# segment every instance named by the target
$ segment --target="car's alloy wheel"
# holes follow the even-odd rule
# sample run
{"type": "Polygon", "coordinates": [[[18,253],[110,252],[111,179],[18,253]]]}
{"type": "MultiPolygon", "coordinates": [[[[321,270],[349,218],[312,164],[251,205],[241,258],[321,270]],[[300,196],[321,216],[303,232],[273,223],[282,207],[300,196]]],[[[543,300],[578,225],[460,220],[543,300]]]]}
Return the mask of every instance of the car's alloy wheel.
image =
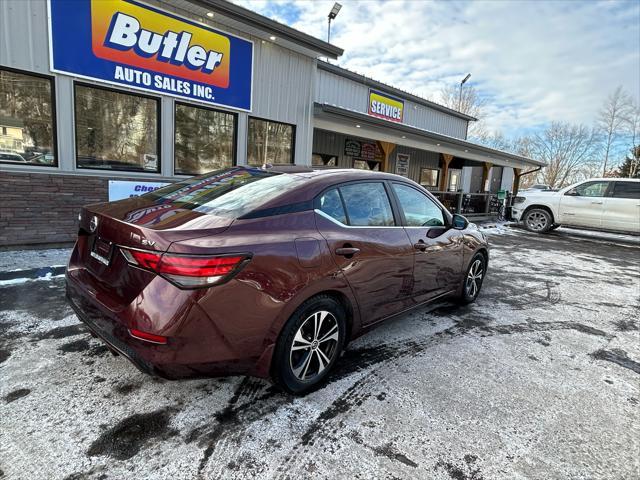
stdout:
{"type": "Polygon", "coordinates": [[[482,281],[484,274],[484,269],[483,264],[481,259],[477,258],[472,264],[467,275],[466,286],[465,286],[467,295],[470,297],[476,297],[479,291],[482,281]]]}
{"type": "Polygon", "coordinates": [[[300,381],[309,381],[322,374],[331,363],[337,352],[339,337],[339,327],[336,319],[329,311],[320,310],[307,317],[298,330],[291,345],[289,359],[292,372],[300,381]]]}
{"type": "Polygon", "coordinates": [[[464,304],[472,303],[477,297],[481,289],[485,274],[486,274],[486,257],[481,253],[477,253],[472,259],[464,277],[457,298],[457,302],[464,304]]]}
{"type": "Polygon", "coordinates": [[[288,392],[298,394],[312,390],[323,382],[338,359],[345,343],[347,319],[344,307],[335,297],[322,294],[308,300],[297,309],[284,326],[277,341],[272,364],[272,374],[275,381],[288,392]]]}
{"type": "Polygon", "coordinates": [[[541,233],[545,232],[549,230],[552,224],[550,216],[546,211],[539,209],[535,209],[528,212],[525,218],[525,227],[529,230],[533,232],[541,233]]]}

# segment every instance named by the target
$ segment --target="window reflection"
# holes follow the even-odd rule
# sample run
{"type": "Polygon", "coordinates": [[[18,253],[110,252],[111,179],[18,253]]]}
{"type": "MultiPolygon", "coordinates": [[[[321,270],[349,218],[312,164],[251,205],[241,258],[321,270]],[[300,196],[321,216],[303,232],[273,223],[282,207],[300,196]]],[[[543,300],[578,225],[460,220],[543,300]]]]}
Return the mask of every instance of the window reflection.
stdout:
{"type": "Polygon", "coordinates": [[[293,125],[253,118],[249,118],[248,125],[248,163],[252,165],[273,164],[291,164],[295,162],[293,158],[294,152],[293,146],[295,130],[293,125]]]}
{"type": "Polygon", "coordinates": [[[0,69],[0,162],[29,165],[56,166],[57,162],[54,145],[53,98],[52,80],[45,78],[0,69]]]}
{"type": "Polygon", "coordinates": [[[175,114],[175,173],[195,175],[229,167],[234,164],[235,136],[235,115],[230,113],[176,103],[175,114]]]}
{"type": "Polygon", "coordinates": [[[92,168],[137,171],[160,172],[158,145],[158,101],[151,98],[81,85],[75,86],[76,141],[77,163],[78,168],[92,168]]]}

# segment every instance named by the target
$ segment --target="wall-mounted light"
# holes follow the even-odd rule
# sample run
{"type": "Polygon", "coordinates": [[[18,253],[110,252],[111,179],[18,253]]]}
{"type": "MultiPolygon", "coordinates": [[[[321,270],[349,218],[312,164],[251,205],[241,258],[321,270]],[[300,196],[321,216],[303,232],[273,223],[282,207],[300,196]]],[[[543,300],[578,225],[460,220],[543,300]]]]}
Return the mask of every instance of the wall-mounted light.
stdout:
{"type": "Polygon", "coordinates": [[[272,35],[271,37],[270,35],[269,39],[272,41],[276,41],[277,39],[277,37],[272,35]]]}
{"type": "Polygon", "coordinates": [[[214,17],[214,13],[212,12],[207,12],[207,14],[206,14],[209,18],[213,18],[214,17]]]}

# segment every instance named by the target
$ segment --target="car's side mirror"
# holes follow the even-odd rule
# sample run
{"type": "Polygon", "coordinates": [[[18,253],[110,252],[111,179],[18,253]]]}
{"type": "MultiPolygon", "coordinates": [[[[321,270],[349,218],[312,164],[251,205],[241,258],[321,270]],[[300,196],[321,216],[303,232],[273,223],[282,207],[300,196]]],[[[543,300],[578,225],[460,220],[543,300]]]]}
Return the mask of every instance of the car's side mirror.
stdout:
{"type": "Polygon", "coordinates": [[[569,190],[564,194],[567,196],[579,196],[579,194],[575,188],[573,188],[569,190]]]}
{"type": "Polygon", "coordinates": [[[452,227],[455,229],[459,230],[463,230],[467,228],[469,224],[469,221],[463,216],[458,214],[454,214],[452,220],[452,227]]]}

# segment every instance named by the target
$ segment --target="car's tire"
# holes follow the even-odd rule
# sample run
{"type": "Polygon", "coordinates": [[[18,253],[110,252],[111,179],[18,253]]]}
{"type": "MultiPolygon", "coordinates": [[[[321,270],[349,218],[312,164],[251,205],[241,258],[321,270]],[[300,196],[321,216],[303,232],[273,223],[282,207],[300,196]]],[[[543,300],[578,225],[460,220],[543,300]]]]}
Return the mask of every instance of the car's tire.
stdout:
{"type": "Polygon", "coordinates": [[[457,299],[458,303],[467,304],[474,302],[478,296],[480,292],[485,275],[486,275],[487,265],[486,257],[481,253],[477,253],[471,260],[462,280],[461,288],[457,299]]]}
{"type": "Polygon", "coordinates": [[[545,233],[549,231],[553,224],[553,218],[549,211],[542,208],[533,208],[526,211],[523,217],[523,223],[526,229],[535,233],[545,233]]]}
{"type": "Polygon", "coordinates": [[[280,335],[274,352],[272,374],[274,381],[287,392],[294,394],[301,394],[317,388],[323,383],[342,352],[346,336],[346,314],[340,302],[328,295],[319,295],[308,300],[298,308],[286,323],[280,335]]]}

